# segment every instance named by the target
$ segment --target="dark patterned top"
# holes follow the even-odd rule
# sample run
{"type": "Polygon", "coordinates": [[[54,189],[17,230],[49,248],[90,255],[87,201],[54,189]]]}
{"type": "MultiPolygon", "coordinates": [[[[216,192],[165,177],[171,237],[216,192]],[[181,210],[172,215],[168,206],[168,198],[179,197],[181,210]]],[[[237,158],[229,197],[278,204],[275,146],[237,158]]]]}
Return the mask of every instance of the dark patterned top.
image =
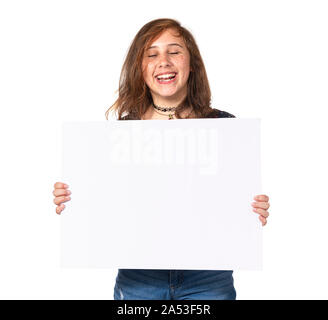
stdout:
{"type": "Polygon", "coordinates": [[[235,116],[234,115],[229,113],[225,111],[223,111],[216,109],[213,108],[213,111],[206,116],[206,118],[235,118],[235,116]]]}
{"type": "MultiPolygon", "coordinates": [[[[213,108],[213,112],[212,110],[206,117],[207,118],[235,118],[235,116],[234,115],[229,113],[225,111],[223,111],[216,109],[213,108]]],[[[123,117],[122,120],[132,120],[136,118],[133,118],[129,115],[127,115],[123,117]]]]}

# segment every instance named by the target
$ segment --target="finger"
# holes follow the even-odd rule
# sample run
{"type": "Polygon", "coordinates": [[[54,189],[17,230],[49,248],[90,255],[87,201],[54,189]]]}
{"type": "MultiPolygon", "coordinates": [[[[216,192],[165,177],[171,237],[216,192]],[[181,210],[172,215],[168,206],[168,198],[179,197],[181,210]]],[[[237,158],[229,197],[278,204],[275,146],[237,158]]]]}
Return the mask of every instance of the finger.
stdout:
{"type": "Polygon", "coordinates": [[[57,205],[61,204],[61,203],[69,201],[71,198],[72,197],[66,196],[61,196],[59,197],[55,197],[54,199],[54,203],[57,205]]]}
{"type": "Polygon", "coordinates": [[[254,198],[254,200],[258,201],[262,201],[267,202],[269,201],[269,197],[266,195],[256,195],[254,198]]]}
{"type": "Polygon", "coordinates": [[[60,213],[64,210],[65,206],[66,205],[62,204],[56,207],[56,213],[58,214],[62,214],[60,213]]]}
{"type": "Polygon", "coordinates": [[[56,182],[54,185],[55,190],[56,189],[61,188],[68,188],[68,185],[64,183],[60,182],[56,182]]]}
{"type": "Polygon", "coordinates": [[[253,201],[252,206],[256,208],[261,208],[267,210],[270,206],[269,202],[254,202],[253,201]]]}
{"type": "Polygon", "coordinates": [[[259,216],[260,221],[262,222],[262,226],[264,226],[268,223],[267,222],[266,218],[265,218],[261,216],[259,216]]]}
{"type": "Polygon", "coordinates": [[[70,195],[71,193],[71,191],[67,189],[56,189],[53,191],[53,195],[57,197],[58,196],[70,195]]]}
{"type": "Polygon", "coordinates": [[[256,214],[257,213],[266,218],[269,216],[269,212],[263,209],[259,208],[253,208],[253,210],[256,214]]]}

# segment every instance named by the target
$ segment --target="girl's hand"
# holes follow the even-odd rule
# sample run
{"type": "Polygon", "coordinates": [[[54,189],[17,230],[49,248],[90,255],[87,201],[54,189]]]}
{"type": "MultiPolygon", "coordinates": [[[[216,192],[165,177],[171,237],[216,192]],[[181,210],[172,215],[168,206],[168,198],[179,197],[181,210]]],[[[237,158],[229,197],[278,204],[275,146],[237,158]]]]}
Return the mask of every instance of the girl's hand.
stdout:
{"type": "Polygon", "coordinates": [[[266,195],[258,195],[254,197],[255,202],[252,203],[253,209],[254,212],[259,214],[259,218],[262,223],[262,227],[263,226],[267,224],[267,219],[269,215],[269,212],[267,211],[270,206],[269,201],[269,197],[266,195]]]}
{"type": "Polygon", "coordinates": [[[59,214],[64,210],[65,206],[63,203],[68,201],[72,198],[69,196],[71,193],[68,189],[68,185],[64,183],[60,182],[56,182],[54,185],[54,189],[53,193],[54,197],[55,195],[54,202],[57,206],[56,209],[56,213],[59,214]]]}

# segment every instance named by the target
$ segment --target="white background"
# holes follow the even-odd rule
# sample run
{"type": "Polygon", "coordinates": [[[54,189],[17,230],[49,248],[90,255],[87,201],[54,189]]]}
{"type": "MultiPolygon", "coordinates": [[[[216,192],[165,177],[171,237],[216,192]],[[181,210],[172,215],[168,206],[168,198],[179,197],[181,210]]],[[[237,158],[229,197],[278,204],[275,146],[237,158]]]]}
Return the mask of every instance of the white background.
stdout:
{"type": "Polygon", "coordinates": [[[262,118],[262,160],[263,192],[270,196],[270,217],[264,233],[264,272],[234,272],[237,299],[327,299],[328,273],[327,242],[327,187],[328,175],[327,166],[328,50],[328,6],[326,1],[294,1],[288,0],[262,1],[147,1],[29,1],[1,0],[0,5],[0,131],[1,143],[0,188],[1,200],[0,233],[0,299],[112,299],[117,270],[60,270],[60,216],[56,215],[52,192],[54,183],[61,180],[61,121],[105,120],[105,110],[114,102],[121,67],[128,48],[134,36],[143,25],[152,19],[168,17],[177,19],[194,34],[206,66],[213,96],[213,107],[230,112],[241,118],[262,118]]]}

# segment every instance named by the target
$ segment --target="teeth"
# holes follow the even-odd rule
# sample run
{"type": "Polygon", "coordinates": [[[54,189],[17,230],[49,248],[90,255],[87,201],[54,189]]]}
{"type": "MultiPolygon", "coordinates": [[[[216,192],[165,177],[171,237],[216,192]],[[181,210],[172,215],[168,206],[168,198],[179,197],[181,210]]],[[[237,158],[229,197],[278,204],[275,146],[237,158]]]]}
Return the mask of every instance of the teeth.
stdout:
{"type": "Polygon", "coordinates": [[[174,77],[175,75],[175,73],[170,73],[172,74],[167,74],[156,77],[159,79],[167,79],[171,77],[174,77]]]}

